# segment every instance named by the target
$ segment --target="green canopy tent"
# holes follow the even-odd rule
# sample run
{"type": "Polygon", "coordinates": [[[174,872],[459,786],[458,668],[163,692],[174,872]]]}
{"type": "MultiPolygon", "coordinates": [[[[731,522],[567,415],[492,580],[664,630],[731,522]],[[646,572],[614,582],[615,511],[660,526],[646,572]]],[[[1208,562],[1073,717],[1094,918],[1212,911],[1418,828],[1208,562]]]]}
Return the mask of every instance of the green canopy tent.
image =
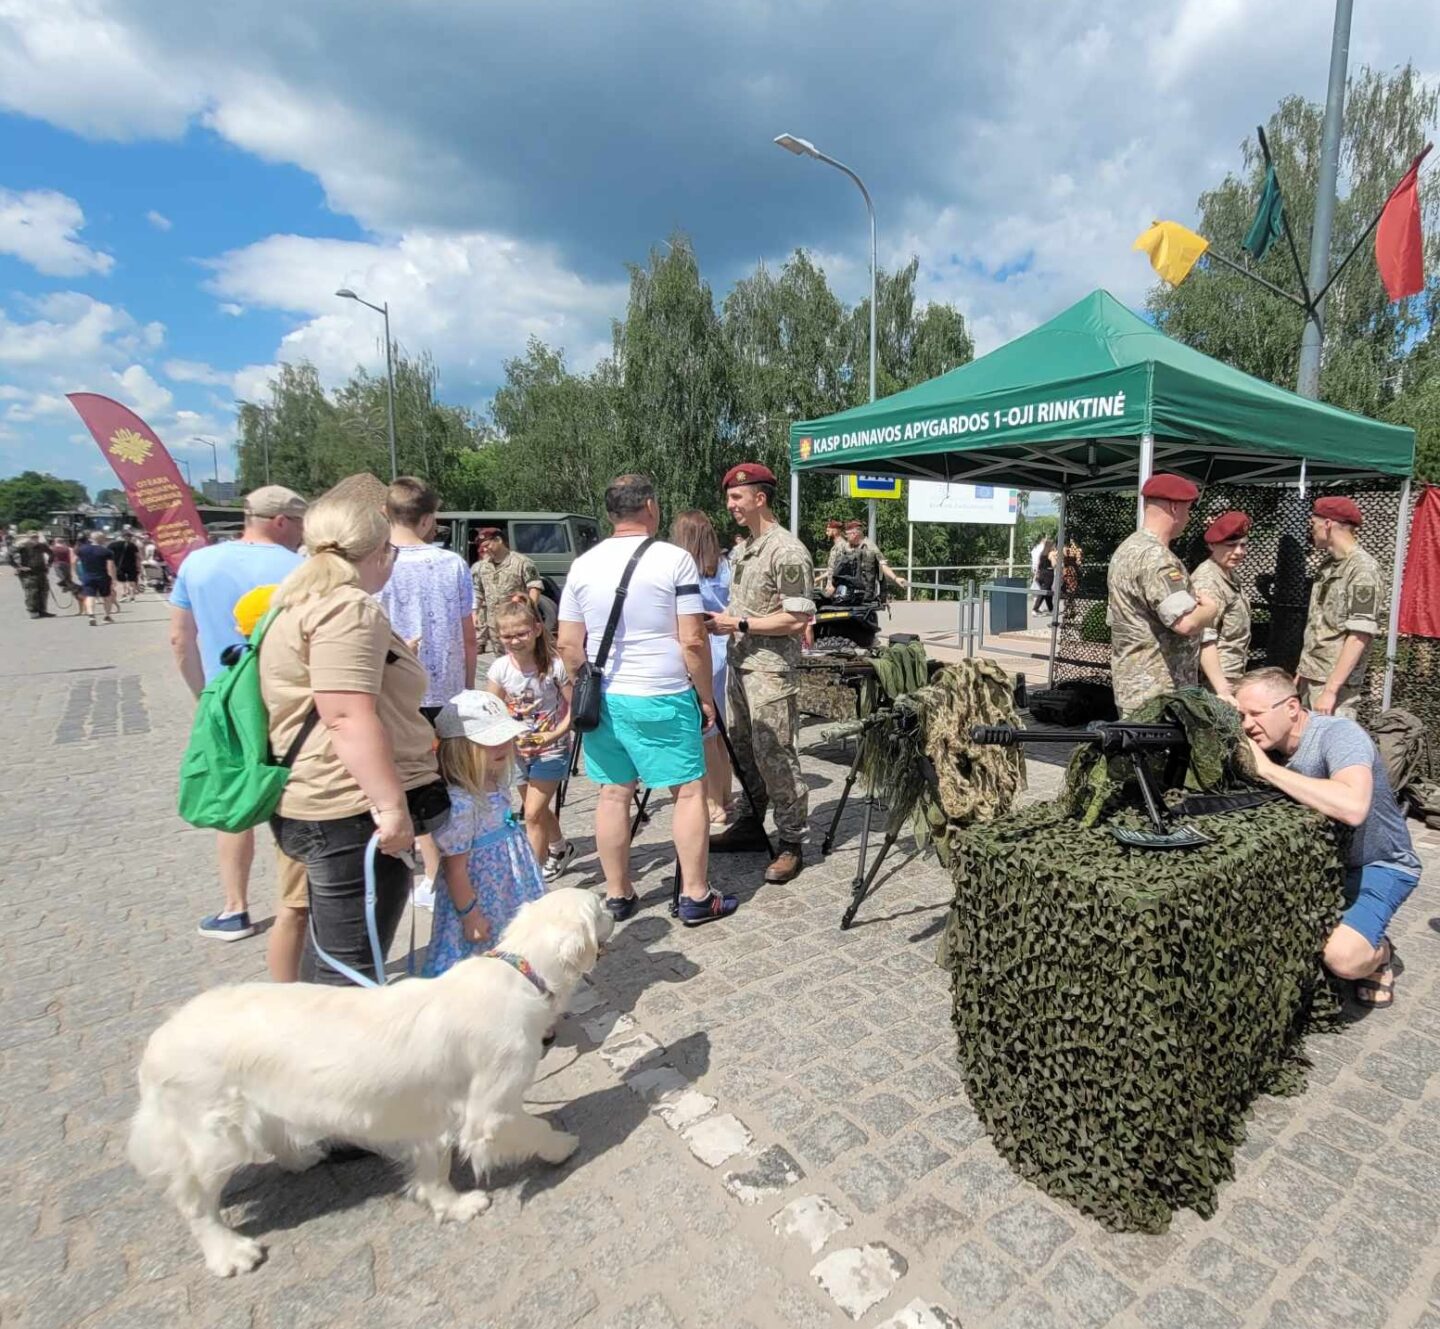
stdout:
{"type": "MultiPolygon", "coordinates": [[[[1060,541],[1065,536],[1065,497],[1080,491],[1136,489],[1155,469],[1183,473],[1199,483],[1283,484],[1394,476],[1402,488],[1392,587],[1401,576],[1414,449],[1413,430],[1378,422],[1308,399],[1236,370],[1164,335],[1104,291],[1095,291],[1045,324],[965,366],[894,395],[817,420],[791,425],[791,468],[1054,490],[1060,495],[1060,541]]],[[[1399,596],[1392,593],[1385,706],[1390,702],[1399,596]]],[[[1050,671],[1053,680],[1058,626],[1052,624],[1050,671]]]]}

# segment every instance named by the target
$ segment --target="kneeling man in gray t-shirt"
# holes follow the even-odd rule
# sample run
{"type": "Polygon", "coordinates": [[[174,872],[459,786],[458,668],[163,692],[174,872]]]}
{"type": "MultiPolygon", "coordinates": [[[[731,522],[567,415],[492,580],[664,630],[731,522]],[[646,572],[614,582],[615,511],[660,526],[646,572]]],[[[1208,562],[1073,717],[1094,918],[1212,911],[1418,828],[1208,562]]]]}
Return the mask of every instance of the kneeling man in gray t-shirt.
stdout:
{"type": "Polygon", "coordinates": [[[1385,933],[1392,916],[1417,884],[1421,866],[1377,748],[1363,727],[1348,718],[1316,714],[1301,706],[1294,679],[1281,669],[1265,668],[1244,675],[1234,690],[1260,778],[1301,803],[1353,828],[1346,864],[1346,912],[1325,945],[1323,960],[1332,974],[1355,981],[1357,1000],[1372,1006],[1389,1006],[1393,1000],[1393,948],[1385,933]]]}

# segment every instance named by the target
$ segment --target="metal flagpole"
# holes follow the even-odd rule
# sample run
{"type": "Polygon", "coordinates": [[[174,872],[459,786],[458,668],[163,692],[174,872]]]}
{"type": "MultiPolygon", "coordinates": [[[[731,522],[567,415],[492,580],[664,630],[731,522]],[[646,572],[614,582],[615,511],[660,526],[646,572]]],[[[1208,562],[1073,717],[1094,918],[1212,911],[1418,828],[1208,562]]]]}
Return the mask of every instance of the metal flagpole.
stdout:
{"type": "Polygon", "coordinates": [[[1327,281],[1342,132],[1352,8],[1353,0],[1337,0],[1335,14],[1325,113],[1323,122],[1320,165],[1309,261],[1308,288],[1317,293],[1314,315],[1306,320],[1302,335],[1297,390],[1302,397],[1318,400],[1322,345],[1319,304],[1327,281]]]}
{"type": "Polygon", "coordinates": [[[1154,436],[1150,433],[1142,434],[1139,461],[1139,473],[1137,493],[1136,527],[1137,531],[1143,522],[1144,509],[1143,498],[1138,492],[1153,473],[1154,461],[1154,436]]]}
{"type": "MultiPolygon", "coordinates": [[[[1051,688],[1055,687],[1055,678],[1059,625],[1062,615],[1056,611],[1052,599],[1051,618],[1051,628],[1047,687],[1051,688]]],[[[1063,572],[1063,551],[1067,535],[1066,524],[1067,492],[1061,489],[1058,499],[1057,549],[1062,551],[1059,561],[1063,572]]]]}
{"type": "MultiPolygon", "coordinates": [[[[907,545],[906,601],[913,600],[913,546],[914,522],[908,522],[907,545]]],[[[1013,542],[1013,526],[1012,528],[1012,544],[1013,542]]]]}
{"type": "Polygon", "coordinates": [[[1397,524],[1391,582],[1391,599],[1388,622],[1385,672],[1382,696],[1382,709],[1388,709],[1391,705],[1396,664],[1400,596],[1409,531],[1411,480],[1407,476],[1403,482],[1400,497],[1400,508],[1397,524]]]}

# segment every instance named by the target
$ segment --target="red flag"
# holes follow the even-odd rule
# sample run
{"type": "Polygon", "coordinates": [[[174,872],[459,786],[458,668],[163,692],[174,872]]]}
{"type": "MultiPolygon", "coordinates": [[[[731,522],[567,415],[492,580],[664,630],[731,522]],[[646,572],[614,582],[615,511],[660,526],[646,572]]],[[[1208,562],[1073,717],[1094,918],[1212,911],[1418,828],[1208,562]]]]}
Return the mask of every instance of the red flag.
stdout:
{"type": "Polygon", "coordinates": [[[1440,639],[1440,487],[1430,486],[1423,490],[1414,512],[1401,591],[1398,626],[1401,633],[1440,639]]]}
{"type": "Polygon", "coordinates": [[[208,539],[188,486],[184,484],[173,459],[149,425],[123,405],[104,396],[88,393],[66,394],[99,445],[125,491],[132,509],[156,544],[157,550],[174,572],[191,550],[208,545],[208,539]]]}
{"type": "Polygon", "coordinates": [[[1396,301],[1424,290],[1423,244],[1418,193],[1418,171],[1421,163],[1430,150],[1428,143],[1392,191],[1379,218],[1375,238],[1376,263],[1383,283],[1391,300],[1396,301]]]}

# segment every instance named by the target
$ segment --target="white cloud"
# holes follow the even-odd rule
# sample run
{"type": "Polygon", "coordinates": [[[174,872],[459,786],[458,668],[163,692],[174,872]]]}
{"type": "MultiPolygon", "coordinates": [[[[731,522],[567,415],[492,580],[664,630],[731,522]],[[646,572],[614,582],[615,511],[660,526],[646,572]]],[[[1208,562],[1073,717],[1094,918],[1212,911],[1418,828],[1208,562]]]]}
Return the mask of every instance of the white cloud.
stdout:
{"type": "Polygon", "coordinates": [[[233,317],[240,317],[246,312],[244,306],[231,302],[222,302],[218,307],[221,313],[233,317]]]}
{"type": "Polygon", "coordinates": [[[12,254],[46,276],[74,276],[90,273],[105,274],[111,270],[115,259],[110,255],[90,248],[78,239],[78,233],[84,225],[84,212],[75,200],[59,192],[42,189],[18,192],[0,188],[0,253],[12,254]]]}
{"type": "Polygon", "coordinates": [[[177,383],[197,383],[211,385],[225,384],[230,381],[231,375],[202,362],[180,359],[170,359],[163,362],[162,369],[166,377],[177,383]]]}
{"type": "Polygon", "coordinates": [[[157,383],[147,370],[141,365],[131,364],[122,371],[111,375],[117,390],[117,399],[143,417],[158,416],[170,406],[174,399],[172,393],[157,383]]]}
{"type": "Polygon", "coordinates": [[[146,219],[154,228],[166,233],[172,229],[173,223],[167,216],[153,209],[146,212],[146,219]]]}
{"type": "MultiPolygon", "coordinates": [[[[383,370],[383,326],[379,314],[334,296],[338,288],[351,287],[373,304],[390,303],[392,336],[410,351],[430,350],[447,381],[494,382],[502,359],[521,352],[530,335],[567,349],[571,365],[588,366],[609,350],[609,320],[623,310],[627,289],[625,282],[591,283],[565,267],[552,250],[481,233],[453,235],[416,231],[386,244],[325,240],[289,235],[275,236],[213,260],[210,287],[218,295],[237,297],[247,305],[303,315],[305,320],[281,340],[279,359],[312,361],[328,382],[339,381],[359,365],[383,370]]],[[[251,400],[273,368],[252,366],[237,376],[236,395],[251,400]]]]}

